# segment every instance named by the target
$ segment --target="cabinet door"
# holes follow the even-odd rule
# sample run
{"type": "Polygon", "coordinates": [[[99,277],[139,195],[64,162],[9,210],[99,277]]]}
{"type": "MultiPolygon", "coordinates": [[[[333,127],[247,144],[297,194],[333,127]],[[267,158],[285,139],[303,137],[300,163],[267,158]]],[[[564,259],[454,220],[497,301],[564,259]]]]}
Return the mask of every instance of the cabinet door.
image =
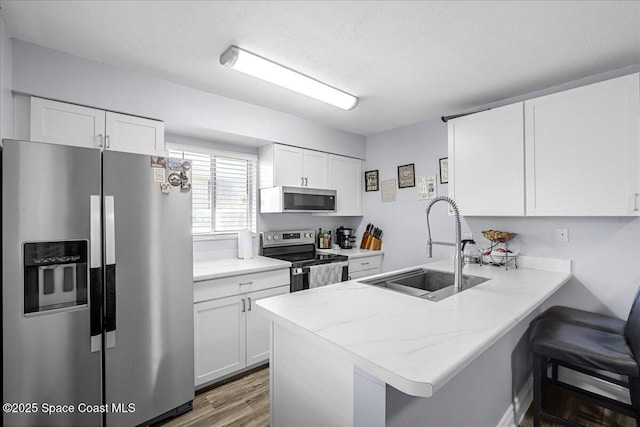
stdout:
{"type": "Polygon", "coordinates": [[[246,300],[241,296],[233,296],[200,303],[194,304],[195,364],[195,384],[200,385],[246,367],[245,324],[246,300]]]}
{"type": "Polygon", "coordinates": [[[106,112],[106,133],[108,137],[105,144],[107,149],[118,151],[163,156],[165,155],[164,142],[164,124],[159,121],[116,113],[110,112],[106,112]]]}
{"type": "Polygon", "coordinates": [[[328,187],[337,191],[337,212],[329,215],[346,216],[358,216],[362,215],[362,161],[358,159],[334,155],[328,155],[328,187]]]}
{"type": "Polygon", "coordinates": [[[449,194],[456,202],[462,215],[524,216],[525,209],[523,102],[475,114],[450,121],[448,126],[449,144],[449,194]]]}
{"type": "Polygon", "coordinates": [[[30,116],[30,140],[34,141],[45,142],[74,146],[93,148],[101,148],[105,132],[105,112],[102,110],[34,97],[31,97],[30,116]]]}
{"type": "Polygon", "coordinates": [[[526,148],[527,215],[566,216],[615,216],[638,215],[640,184],[638,172],[640,164],[639,153],[640,139],[639,74],[635,74],[538,98],[525,102],[526,148]]]}
{"type": "Polygon", "coordinates": [[[303,149],[286,145],[274,144],[274,150],[273,154],[274,158],[273,166],[274,178],[274,186],[295,186],[297,187],[304,186],[303,175],[303,149]]]}
{"type": "Polygon", "coordinates": [[[256,301],[260,299],[278,295],[289,293],[289,287],[288,285],[262,291],[258,291],[247,294],[247,321],[246,326],[247,348],[247,367],[268,359],[269,357],[270,321],[254,310],[254,305],[256,301]]]}
{"type": "Polygon", "coordinates": [[[304,183],[306,187],[315,188],[327,188],[327,164],[328,154],[323,152],[308,150],[303,150],[303,169],[304,183]]]}

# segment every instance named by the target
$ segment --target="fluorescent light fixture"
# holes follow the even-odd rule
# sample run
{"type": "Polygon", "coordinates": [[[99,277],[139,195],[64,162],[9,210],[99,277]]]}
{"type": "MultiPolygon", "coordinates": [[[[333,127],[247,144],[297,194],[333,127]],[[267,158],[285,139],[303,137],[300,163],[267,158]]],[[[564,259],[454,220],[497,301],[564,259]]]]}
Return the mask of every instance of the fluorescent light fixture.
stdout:
{"type": "Polygon", "coordinates": [[[271,61],[234,46],[230,46],[220,57],[220,63],[230,68],[283,87],[316,99],[345,110],[350,110],[358,106],[359,98],[330,86],[271,61]]]}

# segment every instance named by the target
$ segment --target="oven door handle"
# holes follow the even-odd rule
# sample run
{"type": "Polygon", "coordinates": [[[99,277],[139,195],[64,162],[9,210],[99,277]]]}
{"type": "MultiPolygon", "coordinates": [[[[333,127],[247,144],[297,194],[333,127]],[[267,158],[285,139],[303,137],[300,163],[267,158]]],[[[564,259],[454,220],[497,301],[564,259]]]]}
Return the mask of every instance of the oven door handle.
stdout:
{"type": "Polygon", "coordinates": [[[309,272],[309,268],[292,267],[291,270],[291,275],[294,276],[298,276],[303,275],[309,272]]]}

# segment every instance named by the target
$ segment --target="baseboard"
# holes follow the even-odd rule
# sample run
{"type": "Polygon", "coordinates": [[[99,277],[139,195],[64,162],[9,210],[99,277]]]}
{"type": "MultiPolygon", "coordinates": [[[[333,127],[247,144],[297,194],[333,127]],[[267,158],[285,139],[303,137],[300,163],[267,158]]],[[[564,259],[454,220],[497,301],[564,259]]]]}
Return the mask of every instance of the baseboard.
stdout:
{"type": "MultiPolygon", "coordinates": [[[[586,390],[626,403],[630,403],[629,391],[625,388],[621,386],[565,368],[559,366],[558,379],[562,381],[580,388],[586,390]]],[[[515,397],[512,403],[508,408],[499,422],[496,427],[517,427],[522,421],[533,400],[533,379],[529,378],[515,397]]]]}
{"type": "Polygon", "coordinates": [[[498,423],[496,427],[517,427],[524,417],[533,400],[533,379],[529,378],[519,392],[514,398],[513,401],[498,423]]]}

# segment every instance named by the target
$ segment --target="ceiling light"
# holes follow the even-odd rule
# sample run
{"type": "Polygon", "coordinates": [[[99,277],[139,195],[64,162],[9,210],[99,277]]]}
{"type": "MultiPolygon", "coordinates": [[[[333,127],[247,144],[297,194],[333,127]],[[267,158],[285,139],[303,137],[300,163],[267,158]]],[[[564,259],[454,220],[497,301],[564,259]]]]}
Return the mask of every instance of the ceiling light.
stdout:
{"type": "Polygon", "coordinates": [[[299,73],[283,66],[234,46],[230,46],[220,57],[220,63],[230,68],[308,96],[345,110],[351,110],[357,106],[359,99],[354,96],[299,73]]]}

